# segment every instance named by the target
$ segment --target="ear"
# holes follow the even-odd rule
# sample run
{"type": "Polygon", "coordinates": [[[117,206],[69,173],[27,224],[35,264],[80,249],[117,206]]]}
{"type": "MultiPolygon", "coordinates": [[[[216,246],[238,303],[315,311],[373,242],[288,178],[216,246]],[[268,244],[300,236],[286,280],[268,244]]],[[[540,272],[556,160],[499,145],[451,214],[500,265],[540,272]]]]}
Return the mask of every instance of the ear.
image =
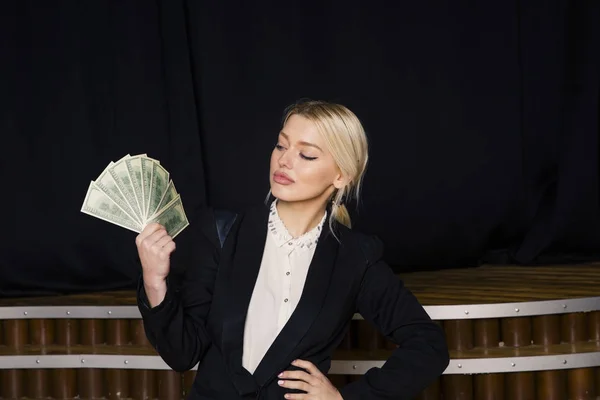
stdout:
{"type": "Polygon", "coordinates": [[[346,186],[350,183],[350,179],[344,175],[340,172],[336,176],[333,183],[334,187],[339,190],[346,186]]]}

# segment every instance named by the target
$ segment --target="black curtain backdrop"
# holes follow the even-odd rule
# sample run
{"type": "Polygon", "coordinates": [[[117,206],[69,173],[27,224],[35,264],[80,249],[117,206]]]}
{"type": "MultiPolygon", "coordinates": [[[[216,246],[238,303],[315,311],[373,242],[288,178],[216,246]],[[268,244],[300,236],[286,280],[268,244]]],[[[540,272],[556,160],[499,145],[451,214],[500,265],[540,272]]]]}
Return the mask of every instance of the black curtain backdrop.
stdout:
{"type": "MultiPolygon", "coordinates": [[[[4,188],[0,203],[5,216],[0,244],[0,295],[9,296],[132,288],[140,272],[135,260],[135,234],[79,212],[88,185],[109,163],[127,154],[148,153],[169,170],[189,214],[206,205],[237,210],[263,201],[268,191],[268,162],[285,105],[304,97],[341,102],[355,111],[364,123],[371,142],[371,157],[360,205],[352,205],[356,228],[378,235],[386,245],[386,259],[397,271],[474,266],[484,262],[530,264],[600,260],[599,96],[600,3],[596,1],[542,0],[497,3],[462,1],[379,2],[313,1],[272,3],[165,0],[84,2],[33,0],[2,2],[1,10],[0,173],[4,188]]],[[[192,230],[182,232],[182,239],[193,243],[192,230]]]]}

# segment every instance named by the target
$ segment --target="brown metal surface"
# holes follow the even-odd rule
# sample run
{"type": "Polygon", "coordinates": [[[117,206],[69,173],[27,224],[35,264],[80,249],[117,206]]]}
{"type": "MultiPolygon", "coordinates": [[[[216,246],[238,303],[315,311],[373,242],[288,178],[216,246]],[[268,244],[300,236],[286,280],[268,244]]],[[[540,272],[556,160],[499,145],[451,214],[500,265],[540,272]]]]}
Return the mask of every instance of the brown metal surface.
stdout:
{"type": "Polygon", "coordinates": [[[560,315],[546,315],[542,316],[537,316],[533,317],[533,344],[546,346],[560,343],[561,339],[560,328],[561,324],[560,323],[561,318],[560,315]]]}
{"type": "Polygon", "coordinates": [[[566,371],[562,370],[556,370],[554,371],[544,371],[536,372],[536,400],[562,400],[567,399],[567,394],[566,387],[567,389],[566,371]]]}
{"type": "Polygon", "coordinates": [[[86,399],[101,399],[105,396],[104,389],[104,379],[105,371],[100,369],[79,369],[77,372],[77,380],[79,396],[86,399]]]}
{"type": "Polygon", "coordinates": [[[182,392],[182,374],[174,371],[157,371],[158,379],[158,389],[158,398],[162,400],[181,400],[182,392]]]}
{"type": "Polygon", "coordinates": [[[131,371],[123,369],[107,369],[106,372],[106,384],[107,396],[109,400],[117,400],[128,399],[130,395],[129,382],[130,378],[129,375],[131,371]]]}
{"type": "Polygon", "coordinates": [[[143,400],[153,399],[157,394],[157,390],[156,371],[148,370],[132,370],[130,375],[131,379],[130,383],[131,395],[133,398],[143,400]]]}
{"type": "Polygon", "coordinates": [[[437,378],[434,382],[425,389],[417,398],[417,400],[439,400],[441,397],[441,382],[442,378],[437,378]]]}
{"type": "Polygon", "coordinates": [[[596,395],[595,372],[593,368],[584,368],[578,369],[568,370],[567,376],[568,396],[569,400],[585,400],[594,399],[596,395]]]}
{"type": "MultiPolygon", "coordinates": [[[[424,305],[483,304],[496,302],[548,300],[597,296],[600,283],[599,264],[582,266],[525,268],[521,267],[483,267],[467,270],[453,270],[411,273],[403,276],[405,283],[424,305]]],[[[444,328],[452,359],[466,359],[575,354],[600,351],[600,311],[585,313],[508,318],[436,321],[444,328]]],[[[108,369],[32,369],[28,370],[0,370],[0,396],[3,400],[21,398],[43,398],[55,400],[96,399],[122,400],[129,399],[182,399],[188,394],[195,376],[195,370],[181,374],[171,371],[108,369]]],[[[0,355],[106,354],[157,355],[146,338],[141,320],[111,319],[102,320],[84,319],[0,320],[0,355]]],[[[497,374],[445,375],[438,379],[419,395],[418,400],[476,399],[521,400],[528,399],[547,400],[586,399],[600,396],[600,367],[592,368],[497,374]]],[[[352,321],[348,332],[334,355],[333,360],[385,360],[396,347],[365,321],[352,321]]],[[[0,299],[0,306],[15,305],[135,305],[135,292],[129,291],[31,299],[0,299]]],[[[358,375],[331,375],[331,381],[339,387],[360,379],[358,375]]]]}
{"type": "Polygon", "coordinates": [[[442,395],[444,400],[448,399],[451,400],[473,400],[473,376],[469,375],[446,375],[442,377],[442,395]]]}
{"type": "Polygon", "coordinates": [[[443,326],[446,336],[448,346],[450,350],[468,350],[474,348],[473,331],[473,320],[448,320],[444,321],[443,326]]]}
{"type": "Polygon", "coordinates": [[[535,399],[535,374],[532,372],[516,372],[514,373],[509,373],[505,374],[505,398],[513,400],[531,400],[535,399]]]}
{"type": "Polygon", "coordinates": [[[589,340],[589,335],[587,324],[587,319],[588,313],[571,313],[567,314],[561,315],[561,338],[563,342],[570,343],[575,343],[589,340]]]}
{"type": "Polygon", "coordinates": [[[483,374],[474,376],[474,398],[478,400],[504,400],[504,387],[505,383],[504,374],[483,374]]]}
{"type": "Polygon", "coordinates": [[[588,327],[589,339],[592,341],[600,342],[600,311],[596,311],[588,313],[588,327]]]}
{"type": "Polygon", "coordinates": [[[4,329],[4,339],[6,346],[19,347],[23,346],[28,343],[29,335],[28,331],[29,325],[27,320],[5,320],[3,325],[4,329]]]}
{"type": "Polygon", "coordinates": [[[481,347],[485,348],[498,347],[500,340],[500,324],[499,319],[479,319],[474,321],[474,341],[475,347],[481,347]]]}
{"type": "Polygon", "coordinates": [[[51,370],[52,392],[52,399],[61,400],[73,399],[78,394],[77,389],[77,377],[75,369],[57,369],[55,370],[51,370]]]}
{"type": "Polygon", "coordinates": [[[0,381],[0,396],[4,399],[18,399],[25,396],[25,370],[19,369],[15,370],[0,370],[0,375],[2,379],[0,381]]]}
{"type": "Polygon", "coordinates": [[[503,341],[506,346],[515,347],[531,346],[532,334],[532,326],[530,317],[516,317],[514,318],[504,318],[501,320],[502,338],[503,341]]]}
{"type": "Polygon", "coordinates": [[[79,344],[79,321],[71,319],[59,319],[55,321],[56,327],[56,344],[65,346],[69,346],[79,344]]]}
{"type": "Polygon", "coordinates": [[[600,284],[600,263],[562,266],[496,266],[486,265],[475,268],[468,268],[415,272],[400,275],[406,285],[415,295],[423,305],[451,305],[482,304],[535,301],[592,297],[598,297],[600,284]]]}

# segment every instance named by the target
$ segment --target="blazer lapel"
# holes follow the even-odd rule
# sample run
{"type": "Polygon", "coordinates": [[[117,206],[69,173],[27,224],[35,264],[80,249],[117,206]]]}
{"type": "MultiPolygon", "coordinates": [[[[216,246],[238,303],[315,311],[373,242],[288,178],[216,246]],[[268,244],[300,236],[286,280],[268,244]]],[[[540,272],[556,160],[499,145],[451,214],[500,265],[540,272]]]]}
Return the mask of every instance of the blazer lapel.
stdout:
{"type": "MultiPolygon", "coordinates": [[[[338,250],[338,243],[328,229],[323,229],[308,272],[301,298],[294,312],[257,367],[254,373],[255,380],[258,385],[262,386],[284,369],[293,360],[288,360],[290,354],[305,335],[321,310],[328,289],[338,250]]],[[[252,280],[253,287],[256,276],[252,280]]]]}
{"type": "Polygon", "coordinates": [[[232,375],[232,380],[241,396],[257,391],[258,387],[253,377],[242,365],[244,329],[248,307],[261,264],[267,232],[268,208],[267,208],[247,212],[241,219],[231,267],[227,272],[227,280],[229,284],[229,302],[223,319],[222,342],[223,355],[226,361],[228,368],[232,375]]]}

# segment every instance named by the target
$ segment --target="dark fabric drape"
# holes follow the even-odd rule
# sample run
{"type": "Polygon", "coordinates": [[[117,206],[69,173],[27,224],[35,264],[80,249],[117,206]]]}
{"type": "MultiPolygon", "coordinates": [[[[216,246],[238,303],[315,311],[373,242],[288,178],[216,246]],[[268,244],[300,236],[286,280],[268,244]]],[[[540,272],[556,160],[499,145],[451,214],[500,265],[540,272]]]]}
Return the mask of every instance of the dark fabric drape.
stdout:
{"type": "Polygon", "coordinates": [[[135,254],[135,234],[84,214],[80,211],[89,182],[97,177],[109,163],[127,154],[145,153],[159,160],[171,174],[187,208],[205,204],[204,175],[196,108],[184,16],[181,7],[170,9],[145,1],[129,2],[15,1],[3,3],[0,36],[4,42],[0,72],[5,90],[1,91],[1,177],[5,187],[0,204],[6,217],[0,245],[0,287],[4,295],[100,290],[132,286],[140,271],[133,261],[135,254]]]}
{"type": "Polygon", "coordinates": [[[0,175],[5,188],[0,204],[8,219],[0,244],[0,294],[9,295],[131,288],[139,272],[135,258],[135,234],[78,212],[88,185],[108,163],[128,154],[146,153],[167,167],[188,210],[207,204],[236,210],[263,201],[268,191],[268,159],[278,131],[283,107],[299,98],[307,97],[342,102],[355,111],[364,123],[371,142],[371,157],[360,205],[351,204],[356,228],[379,235],[386,245],[386,259],[399,271],[427,268],[468,267],[484,262],[532,264],[600,259],[600,216],[598,147],[600,3],[593,1],[521,1],[498,4],[469,2],[286,2],[280,3],[186,1],[182,0],[81,2],[35,0],[3,2],[0,24],[2,42],[0,130],[2,137],[0,175]]]}

